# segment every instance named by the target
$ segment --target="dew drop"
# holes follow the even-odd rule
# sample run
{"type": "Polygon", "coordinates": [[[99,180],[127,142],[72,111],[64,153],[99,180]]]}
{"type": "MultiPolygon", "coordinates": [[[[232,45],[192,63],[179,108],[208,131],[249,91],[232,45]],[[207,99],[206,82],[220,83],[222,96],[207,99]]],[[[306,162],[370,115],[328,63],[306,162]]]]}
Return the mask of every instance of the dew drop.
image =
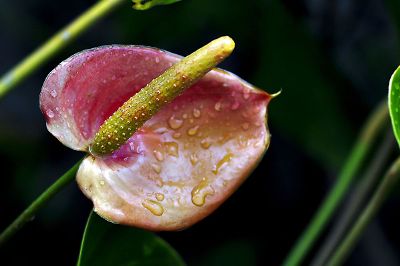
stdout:
{"type": "Polygon", "coordinates": [[[249,128],[249,123],[246,122],[241,125],[241,126],[243,130],[248,130],[249,128]]]}
{"type": "Polygon", "coordinates": [[[176,132],[173,134],[173,138],[177,139],[181,137],[181,133],[177,132],[176,132]]]}
{"type": "Polygon", "coordinates": [[[164,209],[162,205],[154,200],[147,199],[142,202],[142,206],[144,207],[152,213],[153,215],[160,216],[164,213],[164,209]]]}
{"type": "Polygon", "coordinates": [[[190,155],[190,161],[193,166],[198,162],[198,158],[197,154],[194,153],[190,155]]]}
{"type": "Polygon", "coordinates": [[[57,97],[57,91],[54,89],[53,88],[50,92],[50,94],[53,98],[57,97]]]}
{"type": "Polygon", "coordinates": [[[173,116],[172,115],[168,121],[169,126],[173,129],[177,129],[181,127],[182,126],[184,121],[181,119],[179,119],[173,116]]]}
{"type": "Polygon", "coordinates": [[[155,196],[158,201],[163,201],[164,199],[164,194],[160,193],[156,193],[155,196]]]}
{"type": "Polygon", "coordinates": [[[166,150],[167,154],[172,156],[177,157],[179,156],[179,148],[178,143],[174,142],[166,142],[164,143],[166,150]]]}
{"type": "Polygon", "coordinates": [[[164,156],[163,153],[157,150],[154,150],[153,152],[155,157],[158,161],[162,161],[164,160],[164,156]]]}
{"type": "Polygon", "coordinates": [[[215,166],[214,170],[211,171],[215,174],[218,174],[219,171],[221,167],[222,167],[232,159],[233,154],[231,153],[227,153],[220,161],[219,160],[215,166]]]}
{"type": "Polygon", "coordinates": [[[197,132],[199,128],[199,125],[197,125],[193,127],[188,129],[187,132],[188,135],[190,136],[194,136],[197,132]]]}
{"type": "Polygon", "coordinates": [[[207,139],[203,139],[200,143],[201,147],[205,149],[208,149],[211,145],[211,141],[210,143],[209,139],[205,138],[207,139]]]}
{"type": "Polygon", "coordinates": [[[193,110],[193,115],[195,118],[199,118],[201,115],[201,111],[199,109],[195,108],[193,110]]]}
{"type": "Polygon", "coordinates": [[[248,89],[246,89],[243,93],[243,97],[245,100],[249,99],[250,95],[250,93],[248,89]]]}
{"type": "Polygon", "coordinates": [[[101,186],[104,186],[105,185],[105,181],[103,180],[102,180],[99,182],[101,186]]]}
{"type": "Polygon", "coordinates": [[[46,111],[46,113],[49,118],[53,118],[54,116],[54,112],[53,111],[49,109],[49,110],[46,111]]]}
{"type": "Polygon", "coordinates": [[[133,143],[131,142],[129,142],[129,146],[131,151],[134,152],[135,152],[135,147],[133,143]]]}
{"type": "Polygon", "coordinates": [[[203,179],[198,185],[194,187],[191,193],[192,197],[192,203],[197,206],[203,206],[205,203],[206,198],[208,195],[212,195],[214,194],[214,190],[209,186],[207,181],[204,177],[203,179]]]}
{"type": "Polygon", "coordinates": [[[157,179],[156,181],[156,185],[161,188],[163,185],[163,181],[161,179],[157,179]]]}
{"type": "Polygon", "coordinates": [[[155,173],[156,172],[158,174],[160,174],[161,170],[161,166],[158,164],[154,164],[156,163],[152,164],[151,165],[151,166],[155,173]]]}
{"type": "Polygon", "coordinates": [[[236,102],[233,103],[231,107],[231,110],[237,110],[239,108],[240,104],[240,103],[236,101],[236,102]]]}
{"type": "Polygon", "coordinates": [[[221,102],[217,102],[214,107],[216,111],[221,111],[221,102]]]}

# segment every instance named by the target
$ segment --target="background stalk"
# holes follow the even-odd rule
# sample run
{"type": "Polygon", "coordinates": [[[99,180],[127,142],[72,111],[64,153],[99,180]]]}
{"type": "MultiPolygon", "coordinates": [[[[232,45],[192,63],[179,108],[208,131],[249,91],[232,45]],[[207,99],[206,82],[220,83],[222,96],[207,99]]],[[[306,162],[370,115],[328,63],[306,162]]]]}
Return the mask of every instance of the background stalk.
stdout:
{"type": "Polygon", "coordinates": [[[30,55],[0,78],[0,99],[6,95],[11,90],[30,75],[34,73],[38,68],[49,60],[53,56],[96,22],[108,14],[115,8],[127,0],[101,0],[96,4],[52,37],[45,43],[30,55]]]}

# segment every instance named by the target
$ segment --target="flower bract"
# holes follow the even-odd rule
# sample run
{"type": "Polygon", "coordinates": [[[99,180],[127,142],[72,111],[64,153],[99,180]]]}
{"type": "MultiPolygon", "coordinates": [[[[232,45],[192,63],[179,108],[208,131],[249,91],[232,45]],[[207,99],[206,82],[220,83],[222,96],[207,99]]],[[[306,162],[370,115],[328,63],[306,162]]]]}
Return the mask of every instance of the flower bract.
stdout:
{"type": "Polygon", "coordinates": [[[135,46],[104,46],[79,53],[62,62],[47,77],[40,96],[40,107],[46,119],[48,130],[65,145],[73,149],[88,152],[77,174],[77,181],[84,194],[93,201],[95,211],[104,218],[115,223],[131,225],[157,231],[164,230],[181,230],[204,218],[219,206],[234,192],[253,170],[262,157],[269,144],[270,136],[266,123],[267,115],[267,105],[271,96],[230,73],[219,69],[212,70],[170,103],[166,105],[129,138],[119,149],[108,155],[98,156],[90,154],[88,149],[101,125],[125,102],[153,79],[180,60],[180,56],[154,48],[135,46]]]}

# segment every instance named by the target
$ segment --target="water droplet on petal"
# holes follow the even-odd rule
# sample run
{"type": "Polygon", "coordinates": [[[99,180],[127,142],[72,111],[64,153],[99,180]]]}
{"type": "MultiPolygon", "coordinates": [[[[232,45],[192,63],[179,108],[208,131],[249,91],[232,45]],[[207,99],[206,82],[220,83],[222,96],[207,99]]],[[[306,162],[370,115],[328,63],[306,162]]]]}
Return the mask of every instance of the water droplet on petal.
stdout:
{"type": "Polygon", "coordinates": [[[155,196],[158,201],[163,201],[164,199],[164,194],[160,193],[156,193],[155,196]]]}
{"type": "Polygon", "coordinates": [[[221,102],[217,102],[214,107],[216,111],[221,111],[221,102]]]}
{"type": "Polygon", "coordinates": [[[201,115],[201,111],[199,109],[195,108],[193,110],[193,115],[195,118],[199,118],[201,115]]]}
{"type": "Polygon", "coordinates": [[[162,187],[164,184],[161,178],[160,178],[156,180],[156,184],[158,187],[162,187]]]}
{"type": "Polygon", "coordinates": [[[221,167],[223,167],[226,163],[230,162],[231,159],[233,155],[232,153],[227,153],[215,166],[214,170],[211,171],[215,174],[219,174],[218,173],[221,167]]]}
{"type": "Polygon", "coordinates": [[[154,200],[147,199],[142,202],[142,206],[149,210],[153,215],[160,216],[164,213],[164,209],[162,205],[154,200]]]}
{"type": "Polygon", "coordinates": [[[167,154],[172,155],[170,156],[178,157],[179,155],[179,148],[178,143],[174,142],[166,142],[164,143],[166,150],[167,154]]]}
{"type": "Polygon", "coordinates": [[[131,142],[129,142],[129,146],[131,151],[134,152],[135,152],[135,147],[133,143],[131,142]]]}
{"type": "Polygon", "coordinates": [[[243,130],[248,130],[249,128],[249,123],[246,122],[241,125],[241,126],[243,130]]]}
{"type": "Polygon", "coordinates": [[[206,179],[204,177],[203,179],[198,185],[194,187],[191,193],[192,197],[192,203],[197,206],[203,206],[205,203],[206,197],[209,195],[213,195],[214,193],[214,189],[208,185],[208,183],[206,179]]]}
{"type": "Polygon", "coordinates": [[[207,139],[203,139],[200,143],[201,147],[205,149],[208,149],[211,145],[211,144],[210,140],[206,138],[207,139]]]}
{"type": "Polygon", "coordinates": [[[197,132],[199,128],[199,125],[197,125],[193,127],[188,129],[187,134],[190,136],[194,136],[197,132]]]}
{"type": "Polygon", "coordinates": [[[53,98],[57,97],[57,91],[54,89],[53,88],[50,92],[50,94],[53,98]]]}
{"type": "Polygon", "coordinates": [[[49,110],[46,111],[46,113],[49,118],[53,118],[54,116],[54,112],[53,111],[49,109],[49,110]]]}
{"type": "Polygon", "coordinates": [[[173,116],[172,115],[168,121],[169,126],[173,129],[177,129],[181,127],[182,126],[184,121],[181,119],[179,119],[173,116]]]}
{"type": "Polygon", "coordinates": [[[158,161],[162,161],[164,160],[164,156],[163,153],[157,150],[154,150],[153,152],[155,157],[158,161]]]}
{"type": "Polygon", "coordinates": [[[233,103],[231,107],[231,110],[237,110],[239,108],[240,104],[240,103],[236,101],[236,102],[233,103]]]}
{"type": "Polygon", "coordinates": [[[176,132],[173,134],[173,138],[177,139],[181,137],[181,133],[177,132],[176,132]]]}
{"type": "Polygon", "coordinates": [[[104,186],[105,185],[105,181],[104,180],[100,180],[100,182],[99,182],[101,186],[104,186]]]}
{"type": "Polygon", "coordinates": [[[250,93],[249,89],[245,89],[243,93],[243,97],[245,100],[249,99],[250,95],[250,93]]]}
{"type": "Polygon", "coordinates": [[[190,155],[190,161],[192,165],[195,165],[198,161],[198,159],[197,154],[194,153],[190,155]]]}
{"type": "Polygon", "coordinates": [[[158,174],[160,174],[161,170],[161,166],[158,164],[154,164],[156,163],[152,164],[151,165],[151,166],[155,173],[156,172],[158,174]]]}

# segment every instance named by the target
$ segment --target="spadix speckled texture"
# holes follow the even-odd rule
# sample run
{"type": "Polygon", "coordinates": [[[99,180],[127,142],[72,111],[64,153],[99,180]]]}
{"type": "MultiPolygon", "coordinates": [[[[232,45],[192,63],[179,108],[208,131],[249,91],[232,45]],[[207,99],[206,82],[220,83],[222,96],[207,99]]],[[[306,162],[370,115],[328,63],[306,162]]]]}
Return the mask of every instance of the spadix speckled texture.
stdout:
{"type": "MultiPolygon", "coordinates": [[[[101,157],[87,156],[76,175],[81,190],[93,201],[96,212],[107,220],[154,230],[179,230],[189,226],[208,215],[233,193],[257,164],[268,146],[270,137],[266,125],[266,108],[271,97],[263,91],[258,90],[234,75],[220,70],[210,72],[144,124],[120,149],[109,155],[101,157]]],[[[40,98],[41,111],[45,114],[48,130],[67,146],[77,150],[87,150],[100,126],[112,114],[128,99],[165,70],[179,60],[179,56],[153,48],[133,46],[106,46],[82,52],[66,60],[50,73],[44,84],[40,98]]]]}
{"type": "Polygon", "coordinates": [[[169,68],[162,74],[153,80],[128,100],[110,117],[102,124],[98,132],[96,133],[95,138],[89,149],[93,155],[104,155],[109,154],[115,151],[131,137],[133,133],[155,114],[164,106],[169,103],[182,93],[185,89],[189,87],[202,77],[223,60],[230,55],[233,50],[235,45],[232,39],[228,35],[214,40],[181,60],[169,68]]]}

